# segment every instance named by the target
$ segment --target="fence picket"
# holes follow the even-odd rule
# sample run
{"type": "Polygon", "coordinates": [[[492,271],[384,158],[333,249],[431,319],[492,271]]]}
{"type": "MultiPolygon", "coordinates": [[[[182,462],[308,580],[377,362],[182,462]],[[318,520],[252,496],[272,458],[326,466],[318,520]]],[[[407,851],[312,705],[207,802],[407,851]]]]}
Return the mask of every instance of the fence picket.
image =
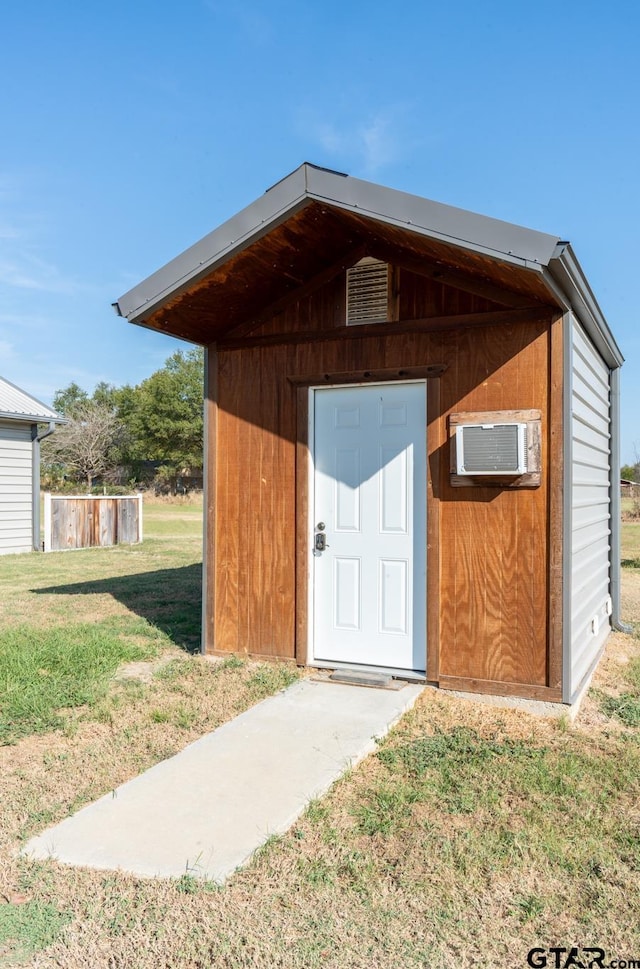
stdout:
{"type": "Polygon", "coordinates": [[[96,547],[106,547],[118,544],[136,544],[142,542],[142,496],[71,496],[46,493],[44,497],[44,523],[45,527],[44,552],[96,547]]]}

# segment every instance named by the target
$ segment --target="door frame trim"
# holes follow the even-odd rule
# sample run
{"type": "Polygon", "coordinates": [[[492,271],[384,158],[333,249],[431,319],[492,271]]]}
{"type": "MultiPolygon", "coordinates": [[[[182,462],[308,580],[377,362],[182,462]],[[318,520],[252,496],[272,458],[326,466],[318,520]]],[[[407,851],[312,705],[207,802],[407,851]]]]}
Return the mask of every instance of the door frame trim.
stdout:
{"type": "Polygon", "coordinates": [[[412,671],[414,676],[436,682],[439,634],[439,515],[436,507],[440,490],[439,484],[432,481],[434,469],[439,467],[439,443],[434,440],[439,424],[439,377],[447,369],[445,364],[428,366],[328,374],[298,375],[287,378],[296,387],[297,419],[296,467],[296,604],[295,657],[298,665],[319,668],[336,668],[341,665],[352,668],[352,664],[331,664],[313,659],[313,558],[311,554],[313,541],[314,459],[314,414],[312,392],[330,387],[350,387],[404,383],[425,384],[426,426],[426,467],[425,498],[427,506],[426,521],[426,635],[425,650],[427,671],[412,671]],[[433,661],[430,656],[432,635],[436,652],[433,661]],[[432,563],[437,569],[434,579],[430,577],[432,563]],[[432,453],[430,445],[437,444],[436,453],[432,453]]]}

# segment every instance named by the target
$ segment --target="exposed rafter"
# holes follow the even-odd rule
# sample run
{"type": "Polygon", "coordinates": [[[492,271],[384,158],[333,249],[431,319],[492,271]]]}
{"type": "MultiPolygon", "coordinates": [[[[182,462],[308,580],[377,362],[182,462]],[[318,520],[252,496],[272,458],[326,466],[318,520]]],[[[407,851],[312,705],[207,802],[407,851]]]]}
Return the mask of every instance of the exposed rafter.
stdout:
{"type": "Polygon", "coordinates": [[[532,305],[532,297],[504,289],[505,288],[489,281],[447,268],[432,262],[404,249],[389,246],[385,243],[373,240],[368,247],[369,254],[419,275],[432,279],[445,285],[467,293],[491,300],[502,305],[518,308],[526,307],[532,305]]]}
{"type": "Polygon", "coordinates": [[[355,265],[365,254],[365,247],[360,245],[303,284],[272,303],[259,314],[235,327],[226,334],[224,339],[237,339],[248,335],[258,327],[278,314],[293,302],[306,298],[331,281],[334,277],[355,265]]]}

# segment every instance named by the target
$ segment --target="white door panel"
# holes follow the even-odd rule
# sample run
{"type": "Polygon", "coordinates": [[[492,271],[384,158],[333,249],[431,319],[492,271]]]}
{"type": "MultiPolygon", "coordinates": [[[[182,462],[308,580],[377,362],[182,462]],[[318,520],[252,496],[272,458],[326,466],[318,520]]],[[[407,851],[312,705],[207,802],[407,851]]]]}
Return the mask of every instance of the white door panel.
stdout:
{"type": "Polygon", "coordinates": [[[313,525],[324,525],[327,549],[313,552],[313,654],[315,661],[352,663],[422,671],[426,665],[426,392],[424,383],[391,384],[356,387],[323,388],[313,391],[314,482],[313,525]]]}

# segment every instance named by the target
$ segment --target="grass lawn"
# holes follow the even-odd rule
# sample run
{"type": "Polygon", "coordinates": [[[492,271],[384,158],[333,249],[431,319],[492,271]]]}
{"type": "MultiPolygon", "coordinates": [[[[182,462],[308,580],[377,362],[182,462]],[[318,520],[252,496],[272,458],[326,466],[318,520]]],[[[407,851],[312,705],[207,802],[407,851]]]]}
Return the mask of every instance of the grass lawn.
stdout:
{"type": "Polygon", "coordinates": [[[627,521],[622,523],[621,531],[622,559],[623,566],[632,566],[636,562],[640,564],[640,521],[627,521]]]}
{"type": "MultiPolygon", "coordinates": [[[[194,654],[199,632],[200,508],[153,504],[147,509],[143,547],[0,559],[0,646],[7,672],[0,673],[0,702],[5,713],[5,746],[0,749],[0,965],[110,969],[241,967],[400,969],[407,967],[526,967],[529,948],[592,946],[606,950],[606,960],[640,958],[640,640],[615,633],[577,723],[544,720],[427,690],[372,757],[350,772],[283,837],[274,839],[222,888],[186,875],[180,880],[148,880],[15,858],[15,852],[26,838],[178,749],[292,678],[290,667],[229,660],[215,665],[194,654]],[[18,645],[27,642],[34,661],[21,668],[18,645]]],[[[640,623],[640,524],[623,526],[625,616],[640,623]]]]}

